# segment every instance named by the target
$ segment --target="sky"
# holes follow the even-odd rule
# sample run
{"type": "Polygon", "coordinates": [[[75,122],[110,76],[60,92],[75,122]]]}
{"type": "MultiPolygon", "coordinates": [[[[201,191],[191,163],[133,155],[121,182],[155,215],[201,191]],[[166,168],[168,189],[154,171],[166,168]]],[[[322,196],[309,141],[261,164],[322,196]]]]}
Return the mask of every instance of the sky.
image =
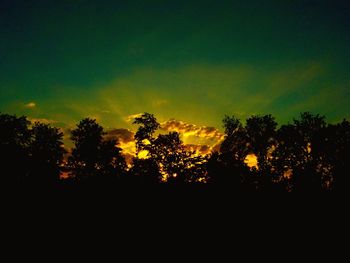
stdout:
{"type": "Polygon", "coordinates": [[[198,1],[149,1],[35,0],[0,0],[0,112],[27,116],[31,119],[44,121],[68,129],[85,117],[95,118],[107,129],[135,131],[131,123],[132,116],[144,112],[153,113],[161,123],[165,130],[177,130],[188,133],[184,142],[190,143],[213,138],[212,146],[222,138],[222,120],[225,114],[236,116],[243,121],[252,114],[273,114],[279,123],[288,123],[302,111],[324,114],[331,123],[350,117],[350,1],[331,0],[237,1],[204,0],[198,1]]]}

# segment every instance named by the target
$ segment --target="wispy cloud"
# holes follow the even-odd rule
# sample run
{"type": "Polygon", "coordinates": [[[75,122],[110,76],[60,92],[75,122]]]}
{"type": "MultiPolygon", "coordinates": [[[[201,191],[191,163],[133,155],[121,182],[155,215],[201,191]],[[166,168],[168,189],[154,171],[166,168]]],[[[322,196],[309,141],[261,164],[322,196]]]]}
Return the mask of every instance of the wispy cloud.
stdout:
{"type": "Polygon", "coordinates": [[[33,123],[40,122],[38,123],[49,124],[53,124],[58,122],[56,121],[51,119],[43,118],[29,118],[29,120],[33,123]]]}
{"type": "Polygon", "coordinates": [[[143,113],[136,113],[138,114],[134,114],[128,115],[125,119],[126,122],[131,122],[136,118],[141,117],[143,113]]]}
{"type": "Polygon", "coordinates": [[[32,109],[36,107],[37,106],[35,102],[30,102],[24,105],[25,108],[32,109]]]}

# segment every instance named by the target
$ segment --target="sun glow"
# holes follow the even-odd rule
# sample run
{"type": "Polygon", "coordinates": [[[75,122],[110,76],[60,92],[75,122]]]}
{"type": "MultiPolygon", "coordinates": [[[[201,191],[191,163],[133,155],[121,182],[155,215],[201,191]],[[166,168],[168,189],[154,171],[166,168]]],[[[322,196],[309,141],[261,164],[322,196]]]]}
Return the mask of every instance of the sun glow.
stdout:
{"type": "Polygon", "coordinates": [[[244,162],[248,167],[252,169],[253,168],[254,168],[258,169],[258,165],[257,156],[254,154],[248,154],[245,159],[244,162]]]}
{"type": "Polygon", "coordinates": [[[139,159],[146,159],[150,156],[148,156],[149,151],[145,150],[143,150],[139,152],[137,156],[139,159]]]}

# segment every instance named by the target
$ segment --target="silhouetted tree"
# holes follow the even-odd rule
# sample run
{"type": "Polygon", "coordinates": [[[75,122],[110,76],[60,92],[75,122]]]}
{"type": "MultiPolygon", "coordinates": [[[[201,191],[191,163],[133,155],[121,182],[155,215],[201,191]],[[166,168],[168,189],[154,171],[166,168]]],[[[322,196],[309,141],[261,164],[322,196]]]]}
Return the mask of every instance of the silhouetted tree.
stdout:
{"type": "Polygon", "coordinates": [[[71,131],[72,136],[71,139],[73,140],[75,147],[73,148],[71,156],[69,158],[69,165],[72,173],[75,177],[80,178],[83,176],[93,176],[97,175],[97,168],[99,157],[99,148],[102,141],[102,137],[104,133],[103,128],[92,119],[86,118],[81,121],[77,126],[77,128],[71,131]]]}
{"type": "Polygon", "coordinates": [[[212,153],[207,163],[209,182],[218,186],[227,188],[227,190],[236,191],[242,190],[243,175],[248,171],[244,161],[249,151],[246,131],[239,120],[233,116],[231,117],[226,115],[223,121],[223,126],[225,130],[225,138],[220,147],[220,153],[212,153]]]}
{"type": "MultiPolygon", "coordinates": [[[[154,190],[167,185],[176,189],[184,189],[178,186],[192,185],[202,182],[229,193],[246,192],[285,192],[318,193],[324,191],[346,192],[349,184],[348,165],[350,161],[350,122],[346,120],[336,124],[326,124],[325,117],[305,112],[291,124],[283,125],[278,129],[275,120],[271,115],[253,116],[247,119],[245,127],[236,117],[225,116],[223,123],[225,130],[225,137],[218,152],[214,152],[207,156],[199,155],[192,151],[187,150],[177,132],[155,135],[160,125],[152,114],[146,113],[136,118],[133,123],[139,125],[135,135],[136,155],[129,170],[116,140],[105,140],[103,127],[94,120],[87,118],[82,120],[71,133],[74,146],[68,159],[68,164],[65,168],[77,179],[82,179],[86,182],[101,183],[100,186],[115,190],[116,182],[122,187],[127,186],[127,191],[134,189],[138,191],[144,189],[154,190]],[[248,167],[245,163],[248,154],[254,154],[258,161],[258,167],[248,167]],[[159,184],[166,181],[170,184],[159,184]]],[[[35,185],[48,186],[58,182],[65,152],[63,145],[63,134],[59,129],[46,124],[38,123],[31,124],[26,117],[18,117],[0,113],[0,148],[2,155],[0,163],[3,174],[2,180],[5,184],[20,185],[35,185]]],[[[73,184],[78,185],[78,181],[74,179],[73,184]]]]}
{"type": "Polygon", "coordinates": [[[0,150],[1,154],[0,163],[1,168],[2,180],[8,183],[17,183],[22,181],[28,174],[29,169],[28,164],[29,164],[28,160],[29,156],[28,147],[30,142],[31,134],[29,127],[30,122],[28,121],[26,117],[18,117],[6,114],[0,114],[0,150]]]}
{"type": "Polygon", "coordinates": [[[247,155],[249,154],[248,139],[245,128],[244,129],[239,119],[236,119],[234,116],[230,117],[226,115],[223,121],[223,126],[225,130],[225,138],[220,147],[220,152],[224,155],[228,155],[230,159],[234,159],[237,162],[243,163],[247,155]]]}
{"type": "Polygon", "coordinates": [[[32,133],[32,138],[29,147],[30,159],[30,169],[29,178],[30,180],[40,184],[44,184],[58,182],[60,174],[60,166],[62,163],[65,150],[63,146],[63,134],[58,128],[50,127],[49,125],[36,122],[31,129],[32,133]]]}
{"type": "MultiPolygon", "coordinates": [[[[159,174],[162,174],[162,179],[173,183],[182,184],[186,182],[196,182],[204,180],[205,175],[204,166],[205,158],[198,156],[194,156],[194,152],[186,151],[178,132],[171,132],[167,134],[160,134],[156,137],[154,137],[154,133],[160,126],[155,117],[151,114],[145,113],[142,116],[135,118],[134,124],[138,124],[140,125],[135,135],[137,150],[138,154],[141,151],[146,151],[148,161],[152,168],[158,167],[159,172],[154,174],[155,179],[159,180],[159,174]]],[[[137,165],[139,163],[134,161],[137,165]]],[[[138,166],[140,169],[142,166],[138,166]]]]}
{"type": "Polygon", "coordinates": [[[159,183],[163,180],[163,177],[159,170],[159,167],[157,163],[154,159],[148,158],[147,159],[133,158],[133,161],[131,169],[130,169],[127,177],[123,178],[125,183],[137,185],[135,184],[140,184],[144,186],[153,186],[159,183]]]}
{"type": "Polygon", "coordinates": [[[249,143],[248,146],[251,150],[257,157],[259,170],[269,170],[269,150],[274,146],[275,142],[276,130],[277,124],[274,118],[270,115],[266,115],[264,116],[253,116],[247,119],[246,123],[246,127],[245,127],[249,143]]]}
{"type": "Polygon", "coordinates": [[[98,169],[99,175],[104,176],[115,176],[124,174],[126,170],[126,164],[125,159],[122,154],[122,149],[119,147],[117,147],[118,143],[117,140],[105,140],[100,143],[99,149],[99,153],[98,157],[99,157],[97,169],[98,169]]]}
{"type": "Polygon", "coordinates": [[[149,147],[151,147],[153,143],[154,138],[153,136],[155,132],[160,126],[153,114],[145,113],[140,116],[135,118],[135,119],[132,124],[136,124],[140,126],[139,127],[134,137],[135,137],[136,143],[136,150],[138,154],[141,150],[145,150],[150,151],[149,147]]]}
{"type": "Polygon", "coordinates": [[[284,125],[278,130],[278,142],[275,150],[273,154],[275,160],[274,163],[276,171],[279,171],[280,175],[283,176],[288,172],[290,176],[291,190],[299,192],[319,192],[322,187],[322,170],[326,165],[322,159],[321,146],[324,142],[326,125],[325,118],[319,115],[313,115],[310,113],[306,112],[301,114],[299,119],[294,119],[294,124],[284,125]]]}
{"type": "Polygon", "coordinates": [[[350,178],[348,170],[348,166],[350,162],[350,122],[344,119],[342,122],[334,125],[332,124],[328,126],[323,137],[323,143],[318,145],[312,149],[316,151],[320,158],[325,164],[322,168],[325,187],[330,190],[334,190],[345,193],[348,189],[347,190],[350,180],[350,178]]]}
{"type": "Polygon", "coordinates": [[[258,172],[252,173],[253,178],[249,178],[254,182],[255,186],[258,185],[259,191],[271,191],[274,185],[273,184],[274,179],[271,170],[271,153],[274,149],[276,142],[276,132],[277,124],[274,118],[270,115],[265,115],[263,116],[253,116],[247,119],[245,129],[247,134],[248,140],[248,147],[252,153],[253,153],[257,156],[258,166],[258,172]]]}
{"type": "Polygon", "coordinates": [[[186,182],[186,175],[184,172],[184,149],[178,133],[176,132],[171,132],[168,134],[163,135],[161,134],[154,140],[154,144],[150,149],[150,157],[155,160],[159,165],[161,172],[166,176],[168,180],[176,179],[177,182],[186,182]]]}
{"type": "Polygon", "coordinates": [[[173,183],[182,184],[188,182],[198,182],[205,177],[203,170],[202,170],[205,159],[199,156],[195,156],[194,152],[188,151],[185,148],[180,138],[180,134],[176,132],[171,132],[164,135],[160,134],[154,141],[154,146],[151,148],[150,155],[159,165],[162,173],[166,175],[168,181],[173,183]]]}
{"type": "Polygon", "coordinates": [[[97,176],[101,177],[108,175],[115,175],[123,173],[126,166],[124,157],[121,154],[121,149],[116,146],[117,142],[114,140],[110,140],[104,141],[103,138],[104,133],[103,128],[94,120],[87,118],[82,120],[72,132],[72,139],[75,146],[69,159],[69,166],[74,177],[79,179],[86,178],[93,178],[97,176]]]}

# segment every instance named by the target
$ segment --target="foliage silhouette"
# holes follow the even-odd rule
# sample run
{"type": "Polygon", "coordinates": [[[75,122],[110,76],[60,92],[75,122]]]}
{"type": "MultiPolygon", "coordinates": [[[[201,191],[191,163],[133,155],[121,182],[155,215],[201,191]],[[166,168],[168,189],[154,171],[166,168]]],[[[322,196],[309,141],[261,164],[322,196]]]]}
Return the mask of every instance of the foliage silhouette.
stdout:
{"type": "Polygon", "coordinates": [[[218,151],[203,155],[187,150],[178,132],[164,132],[154,115],[145,113],[135,118],[133,123],[138,126],[135,136],[136,153],[131,163],[127,164],[117,140],[108,138],[103,128],[95,120],[88,118],[81,120],[71,132],[71,139],[75,146],[70,150],[64,148],[63,134],[59,129],[43,123],[32,123],[25,117],[19,117],[0,113],[0,149],[3,155],[0,162],[3,172],[2,181],[5,185],[20,186],[24,185],[61,188],[86,186],[107,188],[113,191],[118,191],[136,189],[139,193],[144,190],[175,189],[182,191],[189,188],[215,189],[225,193],[285,193],[289,192],[312,194],[332,191],[346,194],[349,181],[347,165],[350,161],[350,122],[346,120],[333,124],[327,124],[325,117],[305,112],[288,124],[279,127],[272,115],[250,116],[244,125],[234,116],[224,116],[223,123],[225,136],[218,151]],[[247,166],[246,159],[248,155],[257,157],[257,167],[247,166]],[[69,179],[61,179],[62,174],[69,175],[69,179]]]}
{"type": "Polygon", "coordinates": [[[31,136],[31,132],[28,127],[30,122],[28,121],[26,117],[19,117],[13,116],[6,114],[0,114],[0,148],[2,155],[0,159],[1,164],[1,168],[3,172],[3,176],[2,180],[6,183],[18,183],[24,180],[27,175],[29,171],[28,162],[29,164],[29,154],[28,149],[31,136]]]}
{"type": "MultiPolygon", "coordinates": [[[[152,114],[145,113],[139,117],[135,118],[134,124],[138,124],[140,125],[135,135],[137,153],[144,151],[147,153],[146,158],[151,160],[149,163],[153,169],[157,167],[159,172],[154,173],[155,178],[152,180],[156,180],[159,182],[165,181],[177,184],[183,184],[187,182],[197,182],[204,179],[204,158],[200,156],[195,156],[194,152],[187,151],[184,146],[180,138],[180,134],[176,132],[171,132],[167,134],[158,134],[157,138],[154,135],[160,125],[152,114]]],[[[133,169],[134,174],[135,173],[141,174],[137,169],[133,169]]],[[[133,162],[141,163],[136,157],[133,162]]]]}
{"type": "Polygon", "coordinates": [[[104,140],[103,136],[105,133],[102,126],[100,126],[94,119],[85,118],[77,126],[77,128],[71,131],[72,136],[71,138],[74,143],[74,147],[68,161],[68,165],[72,177],[78,180],[100,180],[115,179],[111,176],[121,175],[125,173],[126,164],[124,158],[121,154],[121,148],[117,147],[117,141],[113,140],[104,140]]]}
{"type": "Polygon", "coordinates": [[[63,158],[66,151],[63,146],[63,133],[57,128],[51,127],[47,124],[40,123],[36,122],[32,128],[32,137],[29,148],[29,152],[30,172],[29,174],[30,180],[35,181],[39,184],[42,183],[49,183],[53,184],[58,182],[60,178],[60,166],[63,161],[63,158]]]}

